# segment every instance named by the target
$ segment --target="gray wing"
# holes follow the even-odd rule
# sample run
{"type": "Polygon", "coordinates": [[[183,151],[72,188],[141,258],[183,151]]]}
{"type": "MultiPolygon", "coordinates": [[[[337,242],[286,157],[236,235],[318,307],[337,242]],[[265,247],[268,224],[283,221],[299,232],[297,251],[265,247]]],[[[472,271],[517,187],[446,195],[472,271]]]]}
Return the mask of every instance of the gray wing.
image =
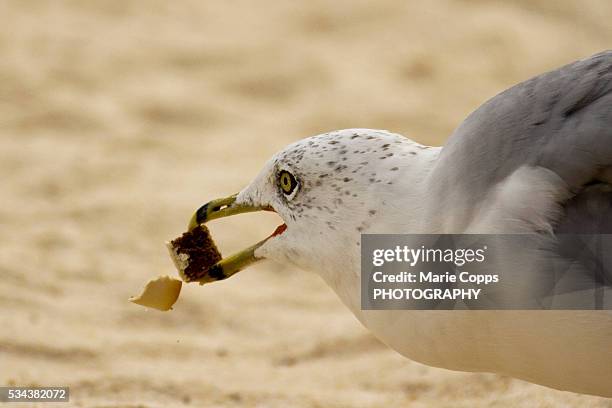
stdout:
{"type": "Polygon", "coordinates": [[[470,115],[455,131],[443,149],[432,173],[432,185],[440,196],[451,190],[464,193],[454,196],[454,204],[467,210],[477,208],[477,203],[493,186],[524,165],[540,166],[551,170],[561,177],[573,192],[578,192],[606,168],[612,166],[612,51],[606,51],[538,76],[504,91],[484,104],[470,115]]]}
{"type": "MultiPolygon", "coordinates": [[[[528,80],[505,91],[488,101],[469,116],[456,130],[442,151],[431,176],[430,183],[437,197],[452,195],[452,199],[441,200],[433,213],[447,213],[451,205],[462,210],[459,219],[471,220],[478,209],[479,204],[491,189],[522,166],[539,166],[553,171],[564,181],[572,195],[563,204],[563,214],[554,226],[556,239],[544,250],[556,260],[557,267],[554,279],[547,280],[552,286],[546,289],[552,293],[562,293],[580,288],[587,290],[601,308],[604,292],[612,299],[612,256],[601,255],[612,251],[608,248],[602,251],[601,242],[612,243],[610,239],[584,239],[576,234],[612,234],[612,187],[609,183],[612,169],[612,51],[606,51],[528,80]],[[559,283],[560,278],[564,281],[563,288],[559,283]]],[[[549,267],[539,271],[546,275],[549,267]]]]}

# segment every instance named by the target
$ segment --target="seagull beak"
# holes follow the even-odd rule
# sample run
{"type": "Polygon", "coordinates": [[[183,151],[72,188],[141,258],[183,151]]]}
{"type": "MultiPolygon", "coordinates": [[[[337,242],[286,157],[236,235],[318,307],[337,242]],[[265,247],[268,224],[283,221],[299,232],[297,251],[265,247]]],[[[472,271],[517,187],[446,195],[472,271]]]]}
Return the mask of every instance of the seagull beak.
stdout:
{"type": "MultiPolygon", "coordinates": [[[[200,207],[192,216],[188,226],[189,231],[209,221],[238,214],[259,211],[274,211],[273,207],[248,204],[236,203],[237,193],[226,198],[216,199],[209,202],[200,207]]],[[[283,232],[286,227],[284,224],[277,228],[275,232],[267,238],[241,251],[221,260],[211,267],[212,274],[198,281],[202,284],[214,281],[225,279],[242,270],[263,258],[255,256],[255,250],[261,246],[270,238],[283,232]]]]}
{"type": "Polygon", "coordinates": [[[211,220],[230,216],[238,214],[264,210],[264,207],[260,206],[241,204],[236,204],[236,199],[238,194],[234,194],[228,197],[213,200],[201,206],[192,216],[188,226],[188,230],[191,231],[195,228],[211,220]]]}

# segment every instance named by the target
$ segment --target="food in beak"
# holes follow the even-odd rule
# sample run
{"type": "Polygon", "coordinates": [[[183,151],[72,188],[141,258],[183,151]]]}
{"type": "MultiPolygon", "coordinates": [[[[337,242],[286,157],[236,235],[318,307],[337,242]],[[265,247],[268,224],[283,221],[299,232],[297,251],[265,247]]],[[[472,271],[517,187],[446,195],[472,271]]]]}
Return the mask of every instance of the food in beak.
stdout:
{"type": "Polygon", "coordinates": [[[161,276],[148,282],[140,296],[129,298],[133,303],[163,311],[170,310],[179,297],[182,281],[186,282],[216,280],[214,273],[210,274],[212,267],[223,258],[222,257],[214,242],[208,229],[203,225],[194,228],[170,242],[166,243],[173,261],[182,280],[166,276],[161,276]]]}
{"type": "MultiPolygon", "coordinates": [[[[183,282],[198,282],[200,285],[226,279],[249,266],[263,259],[255,254],[257,249],[264,244],[267,240],[284,232],[286,228],[285,224],[279,226],[275,232],[267,238],[226,258],[222,257],[208,230],[203,224],[211,220],[249,212],[264,210],[274,210],[269,206],[260,206],[249,204],[236,204],[237,193],[228,197],[213,200],[203,205],[193,214],[188,225],[188,231],[172,241],[166,243],[167,248],[183,282]]],[[[150,281],[145,288],[143,294],[129,300],[142,305],[156,308],[160,310],[169,310],[177,299],[180,289],[181,281],[173,278],[161,277],[150,281]],[[154,296],[161,297],[160,304],[156,303],[154,296]]]]}
{"type": "Polygon", "coordinates": [[[202,280],[207,278],[212,266],[219,262],[222,258],[221,254],[215,244],[208,229],[203,225],[201,225],[185,233],[181,236],[166,244],[170,253],[172,259],[179,272],[180,277],[186,282],[190,282],[202,280]]]}

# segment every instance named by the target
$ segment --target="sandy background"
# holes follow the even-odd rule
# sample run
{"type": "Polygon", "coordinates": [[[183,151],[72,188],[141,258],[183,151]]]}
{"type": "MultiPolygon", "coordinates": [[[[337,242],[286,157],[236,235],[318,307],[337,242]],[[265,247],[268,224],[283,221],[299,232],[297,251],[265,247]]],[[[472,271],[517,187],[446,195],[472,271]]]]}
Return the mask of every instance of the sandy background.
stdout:
{"type": "MultiPolygon", "coordinates": [[[[293,140],[328,130],[349,127],[387,128],[428,144],[442,143],[455,126],[483,101],[516,82],[612,46],[612,2],[608,1],[374,1],[297,2],[281,1],[6,1],[0,3],[0,385],[70,385],[73,407],[115,407],[612,407],[612,401],[555,391],[495,375],[456,373],[415,364],[386,349],[365,331],[317,276],[272,263],[263,264],[223,283],[201,287],[186,287],[173,313],[152,312],[126,302],[150,276],[174,272],[162,242],[182,232],[192,211],[206,200],[239,191],[269,156],[293,140]]],[[[279,222],[272,213],[237,217],[211,225],[223,252],[239,249],[269,234],[279,222]]]]}

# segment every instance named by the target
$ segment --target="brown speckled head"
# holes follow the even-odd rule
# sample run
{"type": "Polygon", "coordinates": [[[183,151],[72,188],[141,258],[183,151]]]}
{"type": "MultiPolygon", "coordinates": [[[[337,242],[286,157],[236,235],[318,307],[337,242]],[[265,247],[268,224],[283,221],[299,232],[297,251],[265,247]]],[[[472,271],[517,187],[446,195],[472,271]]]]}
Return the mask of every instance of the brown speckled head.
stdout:
{"type": "Polygon", "coordinates": [[[254,252],[256,257],[297,264],[304,269],[317,270],[327,269],[342,270],[358,258],[361,234],[385,231],[409,230],[419,221],[405,216],[389,217],[384,215],[399,212],[408,205],[419,206],[417,197],[415,185],[420,183],[425,156],[431,156],[419,149],[420,145],[405,137],[382,130],[362,129],[346,129],[327,133],[301,140],[288,146],[273,156],[250,184],[237,195],[237,202],[241,205],[250,205],[273,208],[288,226],[285,232],[270,239],[254,252]],[[344,265],[331,265],[329,259],[346,261],[344,265]],[[396,201],[398,197],[404,197],[401,208],[396,201]]]}

